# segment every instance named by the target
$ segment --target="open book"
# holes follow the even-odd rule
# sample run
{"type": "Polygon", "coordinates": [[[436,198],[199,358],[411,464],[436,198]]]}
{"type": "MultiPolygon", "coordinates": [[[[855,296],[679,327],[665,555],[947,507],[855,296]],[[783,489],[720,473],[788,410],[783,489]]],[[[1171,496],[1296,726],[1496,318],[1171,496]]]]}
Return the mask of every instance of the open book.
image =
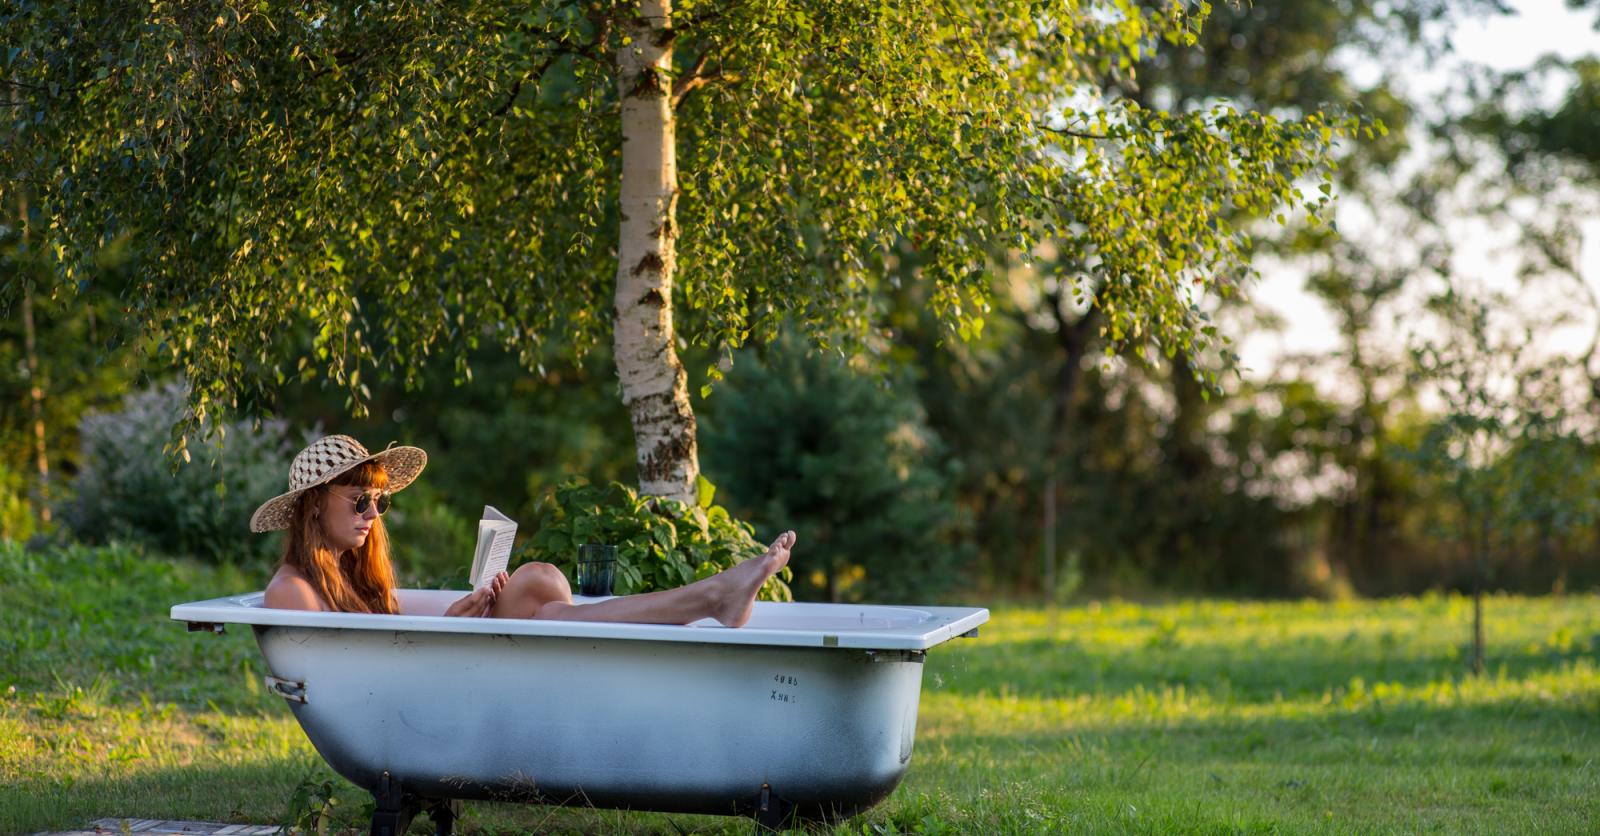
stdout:
{"type": "Polygon", "coordinates": [[[517,527],[516,523],[493,507],[486,505],[478,529],[478,537],[469,579],[472,588],[476,589],[506,569],[517,527]]]}

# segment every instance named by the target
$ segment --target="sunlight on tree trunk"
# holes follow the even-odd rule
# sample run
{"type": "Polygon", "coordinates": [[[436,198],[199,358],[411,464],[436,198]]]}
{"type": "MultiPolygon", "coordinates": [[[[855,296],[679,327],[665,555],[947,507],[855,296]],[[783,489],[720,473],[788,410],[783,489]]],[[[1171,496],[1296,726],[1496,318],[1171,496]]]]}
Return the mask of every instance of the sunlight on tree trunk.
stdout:
{"type": "MultiPolygon", "coordinates": [[[[22,284],[21,314],[24,333],[25,361],[30,394],[30,408],[33,427],[37,479],[36,508],[40,521],[47,525],[52,521],[49,499],[49,468],[46,441],[46,431],[43,416],[43,391],[40,379],[33,308],[33,289],[31,280],[25,279],[22,284]]],[[[28,223],[28,204],[26,196],[18,198],[19,221],[22,231],[23,246],[26,251],[28,223]]],[[[18,101],[16,89],[12,89],[12,102],[18,101]]]]}
{"type": "Polygon", "coordinates": [[[625,25],[626,37],[618,55],[622,132],[621,217],[616,288],[614,346],[623,399],[632,419],[641,492],[694,504],[698,464],[694,418],[687,391],[686,373],[675,351],[672,309],[672,283],[675,259],[677,177],[670,92],[672,60],[669,0],[642,0],[637,17],[625,25]]]}

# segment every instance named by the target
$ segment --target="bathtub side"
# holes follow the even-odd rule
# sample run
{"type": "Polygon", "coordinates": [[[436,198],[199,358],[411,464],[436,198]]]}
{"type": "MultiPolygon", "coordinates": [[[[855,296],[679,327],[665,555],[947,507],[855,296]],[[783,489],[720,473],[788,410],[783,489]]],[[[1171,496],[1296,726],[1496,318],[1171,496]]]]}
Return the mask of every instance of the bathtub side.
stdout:
{"type": "Polygon", "coordinates": [[[715,644],[564,637],[257,626],[257,638],[274,677],[303,685],[304,702],[290,705],[313,744],[336,771],[371,790],[385,771],[418,796],[533,800],[620,808],[728,814],[752,812],[764,789],[812,816],[843,815],[874,805],[895,788],[911,760],[922,668],[920,651],[715,644]]]}

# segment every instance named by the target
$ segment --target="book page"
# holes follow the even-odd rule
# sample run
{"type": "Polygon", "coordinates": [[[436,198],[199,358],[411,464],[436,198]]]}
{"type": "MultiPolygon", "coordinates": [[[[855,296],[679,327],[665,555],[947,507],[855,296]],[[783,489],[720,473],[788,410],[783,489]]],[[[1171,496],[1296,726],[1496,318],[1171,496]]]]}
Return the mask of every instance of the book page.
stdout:
{"type": "Polygon", "coordinates": [[[491,506],[485,506],[484,515],[479,524],[479,534],[469,579],[472,588],[478,588],[506,568],[517,529],[516,523],[491,506]]]}

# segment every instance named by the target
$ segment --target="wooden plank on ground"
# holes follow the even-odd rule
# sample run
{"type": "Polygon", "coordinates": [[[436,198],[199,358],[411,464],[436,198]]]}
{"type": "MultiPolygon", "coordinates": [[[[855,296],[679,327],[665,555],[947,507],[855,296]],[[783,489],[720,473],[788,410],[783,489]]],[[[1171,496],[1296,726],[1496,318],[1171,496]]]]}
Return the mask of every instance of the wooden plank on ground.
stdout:
{"type": "Polygon", "coordinates": [[[41,836],[114,836],[118,834],[139,834],[145,836],[277,836],[281,830],[278,826],[189,821],[124,818],[103,818],[91,822],[88,829],[36,835],[41,836]]]}

